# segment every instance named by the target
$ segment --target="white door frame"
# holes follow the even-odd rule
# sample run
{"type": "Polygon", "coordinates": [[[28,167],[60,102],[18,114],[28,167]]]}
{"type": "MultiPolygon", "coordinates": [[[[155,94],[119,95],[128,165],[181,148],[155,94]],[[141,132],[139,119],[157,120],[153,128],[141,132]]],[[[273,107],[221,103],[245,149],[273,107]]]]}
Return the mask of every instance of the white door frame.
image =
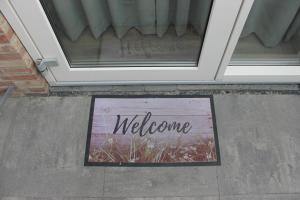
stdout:
{"type": "Polygon", "coordinates": [[[246,22],[248,16],[250,12],[252,6],[255,0],[244,0],[243,2],[230,38],[225,52],[223,58],[221,62],[219,71],[216,78],[217,81],[231,82],[248,83],[295,83],[300,82],[300,66],[272,66],[254,65],[256,66],[246,65],[240,66],[234,65],[230,65],[231,58],[233,54],[241,33],[246,22]]]}
{"type": "Polygon", "coordinates": [[[135,84],[146,83],[151,84],[178,83],[212,83],[216,84],[229,83],[291,83],[300,82],[300,66],[229,66],[230,60],[233,53],[254,0],[233,0],[229,1],[219,0],[214,0],[213,10],[212,11],[198,67],[153,67],[141,68],[137,67],[123,68],[110,68],[100,69],[92,68],[87,74],[87,69],[79,68],[70,68],[68,63],[58,42],[50,24],[38,0],[0,0],[0,9],[7,19],[17,34],[31,56],[35,60],[43,58],[58,58],[60,66],[52,69],[43,74],[51,86],[70,85],[120,84],[135,84]],[[84,77],[85,81],[81,81],[84,77]]]}
{"type": "MultiPolygon", "coordinates": [[[[55,82],[50,82],[51,85],[102,84],[117,84],[144,83],[199,82],[213,82],[215,78],[218,68],[226,47],[229,38],[241,5],[242,0],[233,0],[229,1],[219,0],[214,0],[205,38],[199,62],[197,67],[124,67],[102,68],[70,68],[69,64],[65,56],[52,28],[42,7],[39,0],[1,0],[6,2],[17,14],[20,20],[30,37],[41,57],[39,58],[56,58],[60,66],[51,68],[50,71],[55,78],[55,82]],[[224,21],[227,23],[218,23],[224,21]],[[225,9],[229,12],[224,12],[225,9]]],[[[36,59],[37,55],[33,58],[36,59]]]]}
{"type": "MultiPolygon", "coordinates": [[[[37,48],[35,44],[26,29],[22,23],[22,22],[9,1],[5,0],[0,0],[0,10],[18,36],[25,48],[32,58],[33,60],[37,60],[43,58],[43,57],[37,48]]],[[[46,73],[42,74],[50,85],[55,85],[56,81],[52,73],[46,73]]]]}

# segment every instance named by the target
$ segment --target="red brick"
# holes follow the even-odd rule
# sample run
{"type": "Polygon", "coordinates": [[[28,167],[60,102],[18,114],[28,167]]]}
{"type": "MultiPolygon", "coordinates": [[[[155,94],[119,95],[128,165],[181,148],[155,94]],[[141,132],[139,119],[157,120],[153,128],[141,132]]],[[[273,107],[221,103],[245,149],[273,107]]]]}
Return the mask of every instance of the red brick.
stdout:
{"type": "Polygon", "coordinates": [[[29,55],[27,54],[29,53],[25,53],[22,58],[23,59],[7,60],[0,60],[0,68],[13,67],[31,67],[35,66],[34,62],[33,61],[29,55]]]}
{"type": "Polygon", "coordinates": [[[10,68],[31,68],[31,66],[28,66],[27,63],[24,62],[24,60],[17,60],[7,61],[2,60],[1,62],[0,60],[0,69],[5,68],[3,69],[10,68]]]}
{"type": "Polygon", "coordinates": [[[16,53],[25,52],[26,52],[25,48],[23,46],[16,36],[14,35],[9,42],[5,43],[0,43],[0,54],[16,53]]]}
{"type": "Polygon", "coordinates": [[[4,18],[0,18],[1,22],[0,23],[0,31],[1,29],[2,33],[6,33],[10,30],[12,30],[11,26],[9,24],[4,18]]]}
{"type": "Polygon", "coordinates": [[[1,44],[0,42],[0,53],[6,53],[15,52],[16,51],[11,45],[7,44],[1,44]]]}
{"type": "Polygon", "coordinates": [[[7,54],[0,54],[0,60],[4,60],[8,61],[13,60],[18,60],[22,58],[20,54],[16,53],[11,54],[13,53],[9,53],[7,54]]]}
{"type": "Polygon", "coordinates": [[[9,29],[7,33],[2,33],[0,36],[0,43],[5,43],[9,42],[9,41],[12,37],[14,34],[14,33],[12,29],[9,29]]]}
{"type": "Polygon", "coordinates": [[[33,66],[34,67],[24,66],[7,66],[5,67],[0,67],[0,72],[7,73],[11,73],[15,71],[16,72],[23,72],[21,71],[27,72],[32,71],[34,75],[35,74],[37,74],[38,73],[36,68],[33,66]]]}
{"type": "MultiPolygon", "coordinates": [[[[0,27],[4,22],[5,24],[6,20],[2,14],[0,12],[0,27]]],[[[1,31],[1,27],[0,29],[1,31]]]]}
{"type": "Polygon", "coordinates": [[[12,96],[22,96],[25,94],[48,94],[48,84],[42,76],[37,72],[35,64],[32,59],[11,27],[0,12],[0,91],[5,89],[10,85],[15,85],[16,89],[12,96]]]}
{"type": "Polygon", "coordinates": [[[0,53],[0,60],[4,60],[8,61],[15,60],[23,60],[23,57],[26,57],[28,53],[27,53],[25,49],[23,49],[25,48],[21,49],[18,51],[4,53],[0,53]]]}
{"type": "Polygon", "coordinates": [[[14,34],[9,42],[10,46],[16,50],[18,53],[21,49],[25,49],[22,44],[18,37],[14,34]]]}
{"type": "Polygon", "coordinates": [[[14,84],[11,82],[13,81],[0,81],[0,86],[6,86],[14,84]]]}
{"type": "Polygon", "coordinates": [[[29,88],[29,87],[32,88],[38,88],[42,86],[45,86],[46,84],[44,80],[22,80],[20,81],[14,81],[14,83],[17,87],[22,89],[29,88]]]}
{"type": "Polygon", "coordinates": [[[6,75],[2,77],[4,80],[35,80],[37,79],[37,75],[18,75],[20,76],[15,75],[9,76],[6,75]]]}
{"type": "Polygon", "coordinates": [[[33,93],[46,94],[48,93],[48,88],[46,87],[43,87],[39,88],[29,88],[30,93],[33,93]]]}
{"type": "Polygon", "coordinates": [[[4,91],[11,85],[3,85],[1,86],[0,84],[0,91],[4,91]]]}
{"type": "Polygon", "coordinates": [[[11,68],[1,69],[0,67],[0,71],[5,74],[27,74],[29,75],[36,74],[36,70],[33,68],[11,68]]]}
{"type": "Polygon", "coordinates": [[[23,56],[22,54],[22,59],[26,65],[26,66],[30,66],[30,67],[34,66],[35,68],[35,63],[34,62],[30,56],[26,51],[23,56]]]}

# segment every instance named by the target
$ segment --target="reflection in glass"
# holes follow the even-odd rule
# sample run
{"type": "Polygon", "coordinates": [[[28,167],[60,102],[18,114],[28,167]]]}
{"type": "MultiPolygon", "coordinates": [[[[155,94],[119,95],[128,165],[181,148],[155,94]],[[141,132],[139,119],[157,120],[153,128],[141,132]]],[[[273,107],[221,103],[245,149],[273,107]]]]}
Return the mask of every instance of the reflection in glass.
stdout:
{"type": "Polygon", "coordinates": [[[245,25],[239,41],[234,53],[231,64],[236,65],[282,65],[300,65],[300,60],[299,56],[300,44],[300,0],[256,0],[252,8],[245,25]]]}
{"type": "Polygon", "coordinates": [[[73,67],[87,65],[103,66],[124,65],[142,65],[146,66],[174,64],[175,63],[180,65],[195,66],[197,63],[209,15],[212,0],[62,0],[41,0],[42,4],[47,12],[49,19],[67,57],[73,67]]]}

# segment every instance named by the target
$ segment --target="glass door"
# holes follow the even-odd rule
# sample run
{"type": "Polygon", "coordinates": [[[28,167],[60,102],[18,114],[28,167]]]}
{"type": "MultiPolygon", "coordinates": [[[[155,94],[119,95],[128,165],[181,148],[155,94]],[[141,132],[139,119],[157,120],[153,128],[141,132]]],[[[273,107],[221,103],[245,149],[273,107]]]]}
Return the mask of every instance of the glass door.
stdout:
{"type": "Polygon", "coordinates": [[[241,5],[243,0],[234,0],[227,2],[220,0],[63,0],[30,0],[26,1],[16,0],[9,0],[40,52],[43,58],[55,58],[58,62],[58,66],[49,68],[48,72],[53,74],[56,80],[54,84],[63,85],[106,83],[173,82],[183,82],[214,81],[216,74],[241,5]]]}
{"type": "Polygon", "coordinates": [[[242,6],[235,30],[232,36],[227,53],[227,57],[229,65],[225,71],[225,76],[220,75],[220,79],[229,80],[264,82],[300,82],[300,0],[249,0],[245,0],[242,6]]]}
{"type": "Polygon", "coordinates": [[[98,67],[141,66],[145,67],[150,66],[181,66],[185,67],[192,66],[197,66],[212,4],[212,0],[207,0],[203,1],[195,0],[189,1],[167,0],[93,0],[95,1],[77,0],[62,1],[54,0],[41,0],[43,7],[46,12],[66,57],[69,62],[71,67],[98,67]]]}

